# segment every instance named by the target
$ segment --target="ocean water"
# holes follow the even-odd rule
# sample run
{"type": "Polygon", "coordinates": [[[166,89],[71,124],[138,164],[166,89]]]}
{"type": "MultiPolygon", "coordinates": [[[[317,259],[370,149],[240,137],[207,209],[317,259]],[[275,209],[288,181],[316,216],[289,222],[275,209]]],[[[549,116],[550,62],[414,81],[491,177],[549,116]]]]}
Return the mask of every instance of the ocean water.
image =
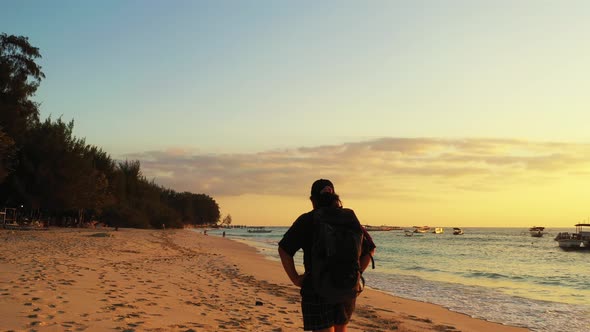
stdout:
{"type": "MultiPolygon", "coordinates": [[[[370,232],[377,246],[375,258],[376,270],[368,269],[364,275],[368,286],[400,297],[433,303],[470,316],[504,324],[529,328],[534,331],[590,331],[590,251],[562,251],[553,239],[558,232],[574,231],[574,227],[559,229],[546,229],[547,234],[540,238],[532,238],[526,228],[464,228],[465,235],[452,235],[452,228],[445,228],[445,234],[426,233],[407,238],[402,231],[370,232]]],[[[249,233],[244,229],[226,229],[226,236],[245,242],[255,247],[270,259],[278,260],[277,243],[287,229],[286,227],[270,227],[272,233],[249,233]]],[[[302,272],[302,256],[299,252],[295,258],[302,272]]],[[[210,235],[221,235],[222,230],[209,230],[210,235]]]]}

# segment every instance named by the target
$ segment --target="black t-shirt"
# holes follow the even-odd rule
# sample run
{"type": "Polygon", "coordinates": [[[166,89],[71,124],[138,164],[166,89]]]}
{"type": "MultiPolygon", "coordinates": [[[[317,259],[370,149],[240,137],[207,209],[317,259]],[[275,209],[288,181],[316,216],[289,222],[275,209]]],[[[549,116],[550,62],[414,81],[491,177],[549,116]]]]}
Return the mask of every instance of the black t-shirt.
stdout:
{"type": "MultiPolygon", "coordinates": [[[[279,247],[280,247],[292,256],[300,249],[303,249],[304,254],[303,256],[305,271],[310,273],[311,269],[311,250],[313,243],[314,222],[313,211],[301,214],[287,231],[279,243],[279,247]]],[[[376,247],[372,239],[364,227],[362,227],[353,210],[347,209],[352,215],[353,222],[357,223],[360,228],[363,232],[363,239],[361,256],[367,255],[376,247]]]]}

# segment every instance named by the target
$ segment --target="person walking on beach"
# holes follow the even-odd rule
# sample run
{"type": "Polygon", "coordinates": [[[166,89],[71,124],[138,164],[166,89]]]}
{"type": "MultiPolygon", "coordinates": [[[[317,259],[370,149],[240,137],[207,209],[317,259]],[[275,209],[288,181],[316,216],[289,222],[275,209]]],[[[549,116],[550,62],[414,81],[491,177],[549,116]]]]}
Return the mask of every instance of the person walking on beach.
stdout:
{"type": "Polygon", "coordinates": [[[294,285],[300,287],[302,315],[303,315],[304,330],[319,332],[345,332],[355,307],[356,298],[364,286],[364,280],[361,275],[371,261],[376,247],[370,236],[361,225],[353,210],[343,208],[339,197],[335,192],[332,182],[325,179],[319,179],[312,184],[310,200],[314,209],[298,217],[279,242],[279,253],[284,270],[294,285]],[[293,257],[299,249],[303,250],[305,274],[299,274],[296,270],[293,257]]]}

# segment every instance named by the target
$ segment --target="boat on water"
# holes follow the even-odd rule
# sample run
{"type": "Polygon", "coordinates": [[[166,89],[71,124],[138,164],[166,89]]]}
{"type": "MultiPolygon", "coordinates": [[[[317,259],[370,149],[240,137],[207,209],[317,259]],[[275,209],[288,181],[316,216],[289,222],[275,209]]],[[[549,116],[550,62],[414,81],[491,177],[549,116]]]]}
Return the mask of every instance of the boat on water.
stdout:
{"type": "Polygon", "coordinates": [[[584,227],[590,227],[590,224],[583,223],[575,225],[576,229],[575,233],[561,232],[553,239],[558,242],[559,247],[565,250],[590,250],[590,230],[584,230],[584,227]]]}
{"type": "Polygon", "coordinates": [[[385,225],[379,226],[365,225],[364,228],[368,231],[389,231],[393,230],[393,227],[389,226],[383,226],[385,225]]]}
{"type": "Polygon", "coordinates": [[[529,228],[530,235],[533,237],[541,237],[543,236],[545,227],[536,226],[532,226],[534,227],[529,228]]]}
{"type": "Polygon", "coordinates": [[[429,232],[431,228],[428,226],[413,226],[414,230],[413,232],[416,233],[425,233],[429,232]]]}
{"type": "Polygon", "coordinates": [[[460,228],[457,227],[453,228],[453,234],[456,235],[463,235],[464,233],[464,231],[460,228]]]}
{"type": "Polygon", "coordinates": [[[248,233],[269,233],[273,231],[268,229],[267,229],[263,227],[252,227],[247,230],[248,233]]]}
{"type": "Polygon", "coordinates": [[[443,234],[444,232],[444,228],[440,227],[435,227],[432,233],[437,234],[443,234]]]}
{"type": "Polygon", "coordinates": [[[403,230],[403,228],[399,226],[388,226],[384,225],[380,226],[364,225],[364,228],[368,231],[386,231],[399,230],[403,230]]]}

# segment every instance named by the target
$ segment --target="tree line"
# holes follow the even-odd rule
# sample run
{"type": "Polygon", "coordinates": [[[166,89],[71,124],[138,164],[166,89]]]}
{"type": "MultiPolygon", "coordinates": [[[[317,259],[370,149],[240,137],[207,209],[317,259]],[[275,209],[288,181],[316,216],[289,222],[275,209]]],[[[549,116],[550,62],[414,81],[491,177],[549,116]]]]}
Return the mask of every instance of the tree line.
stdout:
{"type": "Polygon", "coordinates": [[[77,226],[90,221],[100,221],[114,227],[158,228],[167,227],[178,228],[187,225],[216,224],[220,218],[219,206],[212,197],[205,194],[196,194],[188,192],[177,192],[159,185],[143,176],[139,161],[117,161],[99,147],[87,144],[83,138],[73,136],[74,121],[64,122],[61,118],[40,120],[39,104],[31,100],[45,75],[36,61],[41,58],[39,49],[30,45],[27,37],[2,34],[0,36],[0,207],[15,207],[22,218],[43,220],[51,225],[64,226],[77,226]]]}

